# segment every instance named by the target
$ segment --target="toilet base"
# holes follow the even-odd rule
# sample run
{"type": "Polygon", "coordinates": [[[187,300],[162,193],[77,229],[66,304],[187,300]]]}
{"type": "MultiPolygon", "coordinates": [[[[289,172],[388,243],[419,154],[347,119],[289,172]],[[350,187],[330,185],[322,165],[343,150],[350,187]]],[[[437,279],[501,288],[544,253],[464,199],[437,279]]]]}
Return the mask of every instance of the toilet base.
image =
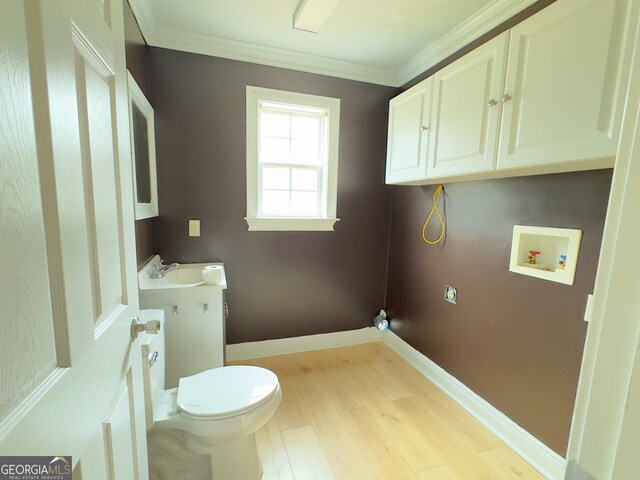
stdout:
{"type": "Polygon", "coordinates": [[[239,436],[233,439],[225,438],[224,442],[216,441],[210,438],[198,437],[182,431],[173,429],[152,429],[148,435],[148,445],[150,476],[150,480],[261,480],[263,471],[262,466],[258,453],[255,433],[239,436]]]}
{"type": "Polygon", "coordinates": [[[207,455],[189,451],[186,446],[185,433],[179,430],[171,429],[152,429],[147,435],[149,471],[149,480],[211,480],[210,460],[207,455]]]}
{"type": "Polygon", "coordinates": [[[207,437],[199,437],[185,433],[186,446],[190,451],[199,453],[209,457],[212,480],[261,480],[263,471],[258,452],[255,433],[242,435],[232,439],[226,438],[224,442],[217,441],[207,437]]]}

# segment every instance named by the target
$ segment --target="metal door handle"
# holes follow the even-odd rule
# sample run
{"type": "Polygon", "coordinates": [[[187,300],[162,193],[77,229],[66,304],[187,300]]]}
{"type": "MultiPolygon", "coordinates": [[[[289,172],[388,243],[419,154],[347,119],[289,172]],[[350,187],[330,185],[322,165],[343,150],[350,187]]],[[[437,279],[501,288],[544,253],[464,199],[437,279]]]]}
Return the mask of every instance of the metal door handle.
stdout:
{"type": "Polygon", "coordinates": [[[137,339],[138,335],[143,332],[150,334],[157,334],[160,332],[161,324],[160,320],[151,320],[145,323],[140,322],[139,317],[132,318],[131,327],[131,336],[133,340],[137,339]]]}
{"type": "Polygon", "coordinates": [[[502,98],[501,101],[504,103],[509,101],[513,99],[512,98],[509,94],[505,94],[502,98]]]}
{"type": "Polygon", "coordinates": [[[498,102],[496,100],[492,99],[491,98],[488,102],[488,106],[491,107],[496,106],[498,102]]]}
{"type": "Polygon", "coordinates": [[[421,129],[424,133],[425,132],[430,130],[430,126],[423,126],[422,125],[421,129]]]}

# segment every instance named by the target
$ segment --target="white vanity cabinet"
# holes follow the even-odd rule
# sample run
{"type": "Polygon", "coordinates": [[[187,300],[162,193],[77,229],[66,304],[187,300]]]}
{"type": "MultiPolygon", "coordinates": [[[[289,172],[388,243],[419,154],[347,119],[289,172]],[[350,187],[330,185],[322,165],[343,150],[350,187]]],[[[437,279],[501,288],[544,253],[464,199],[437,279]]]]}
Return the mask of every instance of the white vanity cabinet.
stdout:
{"type": "Polygon", "coordinates": [[[506,57],[508,33],[504,33],[484,44],[441,70],[434,75],[434,102],[431,119],[432,137],[429,154],[428,178],[438,178],[450,175],[480,172],[494,169],[498,143],[498,135],[503,87],[503,75],[506,57]]]}
{"type": "MultiPolygon", "coordinates": [[[[503,105],[499,152],[497,165],[498,169],[561,163],[572,162],[590,158],[607,157],[602,166],[612,166],[618,140],[621,108],[624,92],[620,81],[621,63],[621,45],[624,29],[624,15],[615,16],[616,2],[611,0],[558,1],[511,29],[504,93],[513,98],[503,105]]],[[[618,2],[621,9],[625,2],[618,2]]]]}
{"type": "Polygon", "coordinates": [[[166,274],[160,278],[150,278],[149,272],[160,259],[156,255],[138,274],[140,308],[145,309],[163,309],[165,316],[164,328],[166,361],[165,366],[165,378],[166,388],[177,387],[180,378],[193,375],[209,369],[224,366],[225,358],[225,327],[226,307],[224,297],[227,284],[223,264],[210,263],[184,264],[167,270],[166,274]],[[203,268],[214,265],[222,266],[223,268],[219,283],[213,284],[206,284],[202,276],[203,268]]]}
{"type": "Polygon", "coordinates": [[[430,133],[429,121],[432,93],[433,79],[428,79],[394,98],[390,101],[389,110],[389,120],[386,173],[386,183],[391,184],[404,182],[426,177],[427,173],[427,155],[429,147],[430,133]]]}
{"type": "Polygon", "coordinates": [[[391,100],[387,165],[387,183],[406,184],[426,184],[455,179],[478,179],[562,172],[613,167],[618,141],[629,59],[624,57],[632,38],[627,0],[558,0],[508,31],[484,44],[441,70],[428,79],[391,100]],[[416,138],[416,124],[426,122],[418,113],[417,100],[410,113],[406,105],[419,94],[421,88],[433,89],[429,136],[416,138]],[[398,118],[394,107],[397,101],[406,111],[398,118]],[[428,161],[424,168],[421,163],[426,150],[428,161]]]}

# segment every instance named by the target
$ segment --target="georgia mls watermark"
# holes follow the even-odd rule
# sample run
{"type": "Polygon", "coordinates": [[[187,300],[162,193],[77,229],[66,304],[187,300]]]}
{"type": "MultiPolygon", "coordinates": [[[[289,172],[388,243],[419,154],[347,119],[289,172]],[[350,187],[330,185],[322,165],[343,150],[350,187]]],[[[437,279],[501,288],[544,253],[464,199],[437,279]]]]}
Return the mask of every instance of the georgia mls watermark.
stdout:
{"type": "Polygon", "coordinates": [[[58,456],[54,457],[36,456],[0,456],[0,480],[72,480],[72,460],[71,456],[58,456]]]}

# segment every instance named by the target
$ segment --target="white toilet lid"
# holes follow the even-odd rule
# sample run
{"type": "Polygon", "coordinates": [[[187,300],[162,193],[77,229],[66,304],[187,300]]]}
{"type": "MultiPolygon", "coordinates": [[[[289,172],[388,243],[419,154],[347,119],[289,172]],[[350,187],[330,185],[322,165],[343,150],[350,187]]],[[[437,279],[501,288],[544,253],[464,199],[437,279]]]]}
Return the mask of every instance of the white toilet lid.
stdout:
{"type": "Polygon", "coordinates": [[[276,392],[278,385],[278,378],[276,374],[264,368],[252,366],[228,366],[211,369],[189,377],[180,378],[179,382],[177,404],[181,410],[193,416],[214,417],[237,415],[255,407],[269,398],[276,392]]]}

